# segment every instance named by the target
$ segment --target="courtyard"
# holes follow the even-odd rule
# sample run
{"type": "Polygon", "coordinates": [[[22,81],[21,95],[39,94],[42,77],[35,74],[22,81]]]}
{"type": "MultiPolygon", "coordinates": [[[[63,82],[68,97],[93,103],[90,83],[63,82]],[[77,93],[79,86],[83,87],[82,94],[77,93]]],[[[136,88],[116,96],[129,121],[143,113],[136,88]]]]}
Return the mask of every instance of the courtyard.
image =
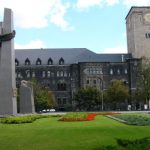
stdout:
{"type": "MultiPolygon", "coordinates": [[[[144,138],[149,137],[150,133],[150,126],[142,126],[128,125],[117,121],[102,115],[97,115],[94,120],[90,121],[84,121],[70,122],[58,121],[61,117],[55,115],[47,118],[38,119],[32,123],[14,124],[4,124],[0,123],[0,150],[50,150],[48,149],[55,150],[93,150],[97,149],[102,146],[106,146],[111,145],[116,146],[116,139],[125,139],[132,140],[144,138]]],[[[149,114],[143,114],[150,118],[149,114]]]]}

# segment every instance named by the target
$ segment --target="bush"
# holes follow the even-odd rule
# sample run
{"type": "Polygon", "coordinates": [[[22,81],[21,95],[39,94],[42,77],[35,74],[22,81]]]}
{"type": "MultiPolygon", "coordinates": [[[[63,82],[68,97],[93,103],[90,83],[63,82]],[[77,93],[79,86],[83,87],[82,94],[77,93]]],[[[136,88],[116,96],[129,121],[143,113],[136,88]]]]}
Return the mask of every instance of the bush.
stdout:
{"type": "Polygon", "coordinates": [[[92,150],[143,150],[141,149],[145,150],[149,150],[150,144],[150,137],[146,137],[148,138],[144,138],[131,141],[129,140],[121,139],[117,139],[117,144],[119,145],[115,146],[105,146],[98,148],[92,150]]]}
{"type": "Polygon", "coordinates": [[[9,124],[16,124],[27,123],[31,123],[37,119],[49,117],[50,116],[42,115],[30,115],[26,116],[20,116],[10,117],[2,118],[0,119],[0,123],[9,124]]]}

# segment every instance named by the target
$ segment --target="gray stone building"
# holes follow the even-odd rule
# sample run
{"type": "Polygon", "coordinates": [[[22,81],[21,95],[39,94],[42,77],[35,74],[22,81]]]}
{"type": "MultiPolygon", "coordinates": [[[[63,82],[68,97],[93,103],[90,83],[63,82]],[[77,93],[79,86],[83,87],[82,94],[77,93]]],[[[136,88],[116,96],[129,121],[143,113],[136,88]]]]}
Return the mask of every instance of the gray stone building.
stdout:
{"type": "Polygon", "coordinates": [[[48,87],[54,92],[59,109],[62,110],[73,105],[72,97],[74,92],[81,87],[89,86],[93,86],[99,89],[103,90],[107,89],[113,80],[121,80],[128,85],[131,93],[136,89],[136,83],[137,65],[139,61],[142,56],[150,56],[150,50],[149,52],[150,44],[150,31],[149,33],[150,25],[150,7],[132,7],[127,15],[126,20],[127,40],[128,50],[128,54],[97,54],[85,48],[51,49],[32,49],[16,50],[16,57],[15,61],[16,67],[16,72],[17,86],[19,86],[21,80],[29,80],[35,78],[39,80],[43,85],[48,87]]]}
{"type": "Polygon", "coordinates": [[[21,80],[30,80],[35,77],[39,81],[45,86],[49,87],[50,91],[51,89],[55,95],[57,103],[59,108],[58,109],[62,110],[69,107],[73,104],[72,97],[74,92],[81,87],[92,86],[102,90],[106,90],[113,80],[121,80],[129,85],[129,65],[133,63],[131,63],[132,58],[131,54],[97,54],[85,48],[74,48],[72,49],[44,49],[16,50],[16,57],[15,61],[16,67],[16,74],[17,86],[21,85],[20,84],[21,80]]]}
{"type": "Polygon", "coordinates": [[[150,7],[132,7],[129,12],[127,16],[126,17],[126,22],[127,40],[128,52],[131,53],[134,58],[141,58],[143,56],[150,56],[150,21],[150,7]]]}

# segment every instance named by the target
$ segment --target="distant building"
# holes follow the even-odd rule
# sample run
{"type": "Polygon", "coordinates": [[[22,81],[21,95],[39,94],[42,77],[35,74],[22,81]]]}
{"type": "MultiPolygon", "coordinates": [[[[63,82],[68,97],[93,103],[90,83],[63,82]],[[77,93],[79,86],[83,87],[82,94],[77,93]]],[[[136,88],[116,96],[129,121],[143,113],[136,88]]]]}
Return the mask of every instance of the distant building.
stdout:
{"type": "Polygon", "coordinates": [[[132,7],[128,14],[126,18],[127,32],[128,54],[97,54],[85,48],[64,48],[56,49],[29,49],[15,50],[16,56],[15,62],[16,66],[16,72],[17,86],[19,87],[21,80],[29,80],[35,78],[39,81],[45,86],[49,87],[53,91],[55,95],[59,110],[64,110],[73,105],[72,97],[74,92],[81,87],[92,86],[102,90],[106,90],[113,80],[122,80],[129,88],[131,94],[136,88],[136,80],[137,66],[139,59],[143,56],[150,56],[150,31],[149,33],[150,25],[150,7],[132,7]]]}

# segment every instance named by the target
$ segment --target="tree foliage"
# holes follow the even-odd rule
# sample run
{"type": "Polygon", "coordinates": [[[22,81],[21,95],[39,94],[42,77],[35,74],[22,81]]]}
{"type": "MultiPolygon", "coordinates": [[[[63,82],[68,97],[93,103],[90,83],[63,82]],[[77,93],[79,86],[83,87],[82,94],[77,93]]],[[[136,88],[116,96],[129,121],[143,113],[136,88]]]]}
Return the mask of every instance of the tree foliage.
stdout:
{"type": "Polygon", "coordinates": [[[141,62],[138,66],[138,71],[137,86],[138,90],[142,93],[144,98],[146,101],[150,100],[150,58],[143,57],[141,60],[141,62]]]}
{"type": "Polygon", "coordinates": [[[39,111],[45,109],[52,108],[56,105],[54,96],[52,92],[46,87],[41,86],[41,85],[38,81],[34,80],[31,82],[33,82],[33,86],[34,98],[36,111],[39,111]]]}
{"type": "Polygon", "coordinates": [[[113,81],[112,83],[108,88],[106,92],[107,96],[107,102],[111,103],[112,104],[115,106],[116,106],[116,104],[121,102],[125,102],[126,98],[127,100],[129,96],[129,91],[128,87],[123,83],[125,82],[118,80],[113,81]]]}
{"type": "Polygon", "coordinates": [[[101,101],[101,93],[98,89],[91,87],[88,87],[84,88],[80,88],[74,95],[74,99],[76,103],[76,107],[80,110],[93,110],[95,106],[99,105],[101,101]]]}

